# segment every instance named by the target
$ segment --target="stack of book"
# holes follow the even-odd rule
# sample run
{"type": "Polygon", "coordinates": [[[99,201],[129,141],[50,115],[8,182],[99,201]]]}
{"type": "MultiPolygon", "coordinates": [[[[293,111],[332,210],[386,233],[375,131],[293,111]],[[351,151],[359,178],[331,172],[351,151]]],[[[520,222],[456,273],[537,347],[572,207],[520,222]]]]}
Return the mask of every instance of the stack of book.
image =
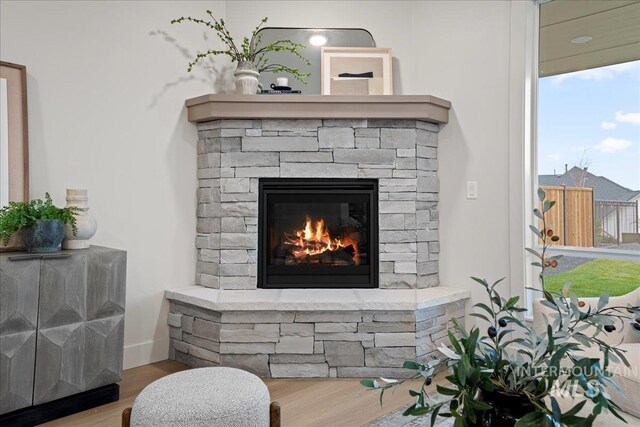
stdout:
{"type": "Polygon", "coordinates": [[[301,94],[301,90],[290,90],[292,89],[286,90],[280,90],[266,89],[260,91],[260,94],[270,95],[291,94],[301,94]]]}

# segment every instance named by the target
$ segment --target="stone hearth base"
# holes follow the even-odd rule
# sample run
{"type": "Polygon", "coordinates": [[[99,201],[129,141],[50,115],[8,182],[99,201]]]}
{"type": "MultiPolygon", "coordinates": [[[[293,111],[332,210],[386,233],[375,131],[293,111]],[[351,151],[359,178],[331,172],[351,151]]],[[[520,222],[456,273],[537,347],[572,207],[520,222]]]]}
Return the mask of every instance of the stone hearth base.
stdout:
{"type": "Polygon", "coordinates": [[[167,291],[171,306],[168,323],[170,327],[170,358],[193,367],[212,366],[230,366],[250,371],[262,377],[285,378],[314,377],[393,377],[400,378],[410,376],[413,372],[400,368],[405,360],[424,360],[437,353],[436,348],[446,338],[448,322],[454,317],[464,321],[464,310],[468,292],[442,287],[420,290],[343,290],[333,294],[334,301],[315,290],[258,291],[261,302],[250,301],[253,292],[241,291],[222,291],[195,287],[180,291],[167,291]]]}

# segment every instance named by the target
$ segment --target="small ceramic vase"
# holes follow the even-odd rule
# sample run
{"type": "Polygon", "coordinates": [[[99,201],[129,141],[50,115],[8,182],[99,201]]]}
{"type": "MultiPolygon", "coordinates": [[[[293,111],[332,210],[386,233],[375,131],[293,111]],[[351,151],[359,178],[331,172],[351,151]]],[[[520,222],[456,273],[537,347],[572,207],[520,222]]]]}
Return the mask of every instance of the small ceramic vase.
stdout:
{"type": "Polygon", "coordinates": [[[63,249],[85,249],[90,247],[89,240],[95,235],[97,228],[97,223],[94,217],[87,211],[89,211],[87,190],[66,189],[66,193],[67,207],[77,207],[76,216],[77,233],[74,237],[70,224],[66,225],[65,239],[62,244],[63,249]]]}
{"type": "Polygon", "coordinates": [[[58,219],[50,219],[46,220],[36,220],[32,226],[24,227],[22,235],[27,251],[31,253],[52,253],[60,250],[60,245],[65,235],[65,225],[63,221],[58,219]]]}
{"type": "Polygon", "coordinates": [[[238,63],[238,66],[234,73],[236,89],[236,94],[251,95],[255,95],[258,91],[259,83],[258,78],[260,74],[256,69],[253,63],[246,61],[238,63]]]}

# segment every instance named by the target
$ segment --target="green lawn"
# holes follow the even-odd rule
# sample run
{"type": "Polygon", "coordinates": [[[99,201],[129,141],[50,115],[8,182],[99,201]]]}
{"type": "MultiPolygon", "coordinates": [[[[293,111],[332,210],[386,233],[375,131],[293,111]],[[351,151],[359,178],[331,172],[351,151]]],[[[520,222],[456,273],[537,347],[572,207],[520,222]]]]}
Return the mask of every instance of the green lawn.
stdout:
{"type": "Polygon", "coordinates": [[[640,262],[626,261],[618,261],[602,259],[596,259],[579,266],[569,271],[545,276],[545,287],[551,291],[561,291],[565,283],[572,282],[571,291],[580,297],[596,297],[605,292],[612,296],[619,296],[631,292],[640,286],[640,262]]]}

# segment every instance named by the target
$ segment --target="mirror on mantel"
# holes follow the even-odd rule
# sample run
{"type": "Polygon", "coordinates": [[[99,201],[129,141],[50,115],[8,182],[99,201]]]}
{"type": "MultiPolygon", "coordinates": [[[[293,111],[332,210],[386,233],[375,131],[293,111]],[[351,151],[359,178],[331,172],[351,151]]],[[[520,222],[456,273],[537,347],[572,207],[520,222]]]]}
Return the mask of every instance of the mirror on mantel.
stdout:
{"type": "Polygon", "coordinates": [[[289,40],[307,46],[300,51],[301,55],[310,61],[312,65],[308,66],[288,52],[270,52],[267,57],[270,63],[282,64],[292,68],[297,68],[301,71],[310,73],[306,85],[302,83],[289,74],[262,73],[259,79],[266,90],[271,84],[275,82],[277,77],[288,77],[291,89],[301,90],[303,94],[321,94],[320,72],[321,46],[336,47],[376,47],[375,41],[369,31],[359,28],[297,28],[275,27],[265,27],[257,33],[262,36],[261,45],[266,45],[278,40],[289,40]]]}

